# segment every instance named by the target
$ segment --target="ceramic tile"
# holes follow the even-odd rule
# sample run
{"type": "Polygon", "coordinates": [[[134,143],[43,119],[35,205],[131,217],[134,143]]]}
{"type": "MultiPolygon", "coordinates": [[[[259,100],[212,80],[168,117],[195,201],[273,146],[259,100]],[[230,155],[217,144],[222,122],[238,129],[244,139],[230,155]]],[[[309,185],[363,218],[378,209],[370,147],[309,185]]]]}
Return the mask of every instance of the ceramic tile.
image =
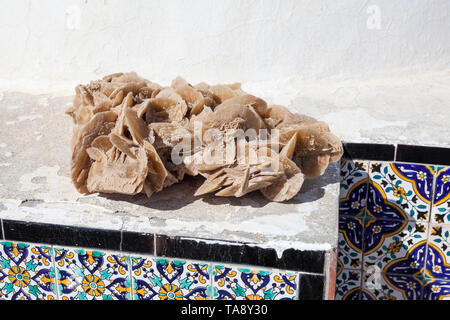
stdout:
{"type": "Polygon", "coordinates": [[[59,294],[61,300],[125,300],[130,299],[131,284],[129,274],[129,257],[112,253],[97,251],[92,251],[88,249],[79,249],[55,248],[55,261],[59,294]]]}
{"type": "Polygon", "coordinates": [[[271,248],[265,248],[238,242],[231,242],[211,243],[202,239],[190,239],[176,236],[156,235],[156,255],[162,257],[175,257],[179,259],[211,261],[215,262],[219,261],[224,264],[242,264],[256,266],[263,268],[272,268],[284,270],[291,270],[315,273],[322,273],[324,269],[325,255],[325,251],[315,250],[300,250],[292,248],[285,249],[280,258],[276,250],[271,248]]]}
{"type": "Polygon", "coordinates": [[[323,300],[324,296],[325,278],[324,276],[320,275],[304,274],[300,274],[299,277],[298,300],[323,300]]]}
{"type": "Polygon", "coordinates": [[[429,241],[426,268],[433,278],[436,278],[444,280],[450,281],[450,225],[446,224],[443,225],[439,224],[431,224],[431,231],[429,241]]]}
{"type": "Polygon", "coordinates": [[[417,222],[406,222],[377,219],[372,222],[365,230],[364,235],[364,269],[368,268],[372,266],[378,268],[381,272],[398,273],[411,275],[417,272],[423,268],[425,264],[426,244],[426,240],[428,229],[428,224],[417,222]]]}
{"type": "Polygon", "coordinates": [[[367,170],[369,161],[362,161],[342,160],[340,167],[340,180],[339,211],[339,215],[356,216],[364,214],[365,206],[366,208],[367,188],[368,174],[367,170]]]}
{"type": "Polygon", "coordinates": [[[422,299],[422,292],[423,288],[420,280],[413,276],[379,273],[371,273],[369,274],[365,273],[363,282],[364,300],[418,300],[422,299]]]}
{"type": "Polygon", "coordinates": [[[450,281],[448,280],[439,280],[437,279],[425,286],[423,292],[423,300],[450,300],[450,281]]]}
{"type": "Polygon", "coordinates": [[[433,201],[431,222],[436,223],[450,223],[450,167],[437,167],[436,172],[436,176],[434,192],[433,201]]]}
{"type": "Polygon", "coordinates": [[[338,264],[339,268],[356,269],[360,269],[362,265],[362,248],[363,230],[364,226],[362,220],[351,217],[345,216],[341,216],[339,219],[339,227],[338,250],[338,264]]]}
{"type": "Polygon", "coordinates": [[[55,274],[52,262],[52,250],[49,246],[44,246],[6,241],[0,241],[0,300],[51,300],[56,299],[55,274]]]}
{"type": "Polygon", "coordinates": [[[410,220],[429,221],[429,214],[432,191],[434,171],[434,167],[416,164],[393,163],[379,162],[371,162],[369,172],[370,180],[373,187],[369,196],[371,200],[371,205],[367,207],[369,212],[379,218],[398,219],[406,218],[410,220]],[[384,202],[385,208],[379,208],[384,202]],[[397,211],[402,211],[405,217],[399,212],[397,211]],[[378,197],[378,199],[373,199],[373,197],[378,197]]]}
{"type": "Polygon", "coordinates": [[[254,270],[246,268],[231,267],[229,266],[215,265],[213,271],[213,287],[214,285],[213,298],[216,300],[292,300],[296,298],[297,280],[297,275],[292,273],[273,272],[261,270],[254,270]]]}
{"type": "Polygon", "coordinates": [[[361,278],[362,272],[359,270],[341,269],[338,273],[336,279],[335,300],[360,300],[360,296],[361,278]]]}
{"type": "Polygon", "coordinates": [[[210,265],[206,264],[175,260],[157,259],[153,259],[149,257],[132,257],[133,296],[135,300],[205,300],[209,299],[211,293],[210,280],[210,265]]]}

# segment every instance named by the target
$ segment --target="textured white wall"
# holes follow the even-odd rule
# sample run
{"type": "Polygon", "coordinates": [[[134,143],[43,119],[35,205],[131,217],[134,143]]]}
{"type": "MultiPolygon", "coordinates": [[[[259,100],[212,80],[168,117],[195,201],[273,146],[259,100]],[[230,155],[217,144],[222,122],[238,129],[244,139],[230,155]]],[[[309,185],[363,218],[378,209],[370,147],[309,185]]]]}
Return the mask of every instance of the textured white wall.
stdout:
{"type": "Polygon", "coordinates": [[[0,79],[5,83],[26,83],[32,86],[37,83],[72,84],[90,80],[112,72],[134,70],[150,79],[166,83],[179,74],[193,82],[203,80],[211,82],[232,81],[249,82],[293,78],[306,82],[325,78],[342,79],[384,76],[407,71],[418,72],[447,69],[450,65],[450,0],[375,0],[371,1],[349,0],[260,0],[250,1],[228,0],[126,0],[0,0],[0,79]]]}

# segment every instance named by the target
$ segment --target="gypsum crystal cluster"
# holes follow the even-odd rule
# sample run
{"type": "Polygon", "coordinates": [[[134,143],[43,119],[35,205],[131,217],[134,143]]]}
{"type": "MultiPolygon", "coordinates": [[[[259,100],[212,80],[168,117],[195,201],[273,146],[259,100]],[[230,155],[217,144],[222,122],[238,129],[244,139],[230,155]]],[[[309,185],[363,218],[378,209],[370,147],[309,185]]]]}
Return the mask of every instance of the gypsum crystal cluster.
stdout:
{"type": "Polygon", "coordinates": [[[171,86],[164,87],[140,77],[135,72],[111,74],[86,85],[78,85],[72,107],[66,111],[73,119],[75,125],[71,145],[72,154],[71,173],[72,180],[79,193],[116,193],[132,195],[142,192],[148,196],[182,180],[185,175],[201,175],[206,179],[194,194],[199,195],[215,192],[215,196],[232,196],[239,197],[258,189],[268,200],[280,202],[291,199],[299,192],[305,178],[313,178],[323,174],[329,163],[338,161],[343,154],[341,141],[331,133],[327,124],[305,115],[291,113],[287,108],[277,105],[267,106],[266,101],[242,91],[240,84],[210,85],[203,83],[192,85],[179,77],[172,81],[171,86]],[[269,137],[267,144],[253,143],[244,139],[238,142],[235,133],[252,130],[258,134],[265,130],[269,137]],[[191,153],[181,153],[182,163],[172,161],[172,151],[183,141],[189,143],[191,153]],[[226,150],[226,161],[207,162],[203,160],[203,153],[214,155],[215,150],[226,150]],[[248,160],[250,155],[256,155],[255,161],[240,161],[244,158],[248,160]],[[195,130],[195,123],[201,123],[201,130],[195,130]],[[277,132],[277,142],[271,139],[277,132]]]}

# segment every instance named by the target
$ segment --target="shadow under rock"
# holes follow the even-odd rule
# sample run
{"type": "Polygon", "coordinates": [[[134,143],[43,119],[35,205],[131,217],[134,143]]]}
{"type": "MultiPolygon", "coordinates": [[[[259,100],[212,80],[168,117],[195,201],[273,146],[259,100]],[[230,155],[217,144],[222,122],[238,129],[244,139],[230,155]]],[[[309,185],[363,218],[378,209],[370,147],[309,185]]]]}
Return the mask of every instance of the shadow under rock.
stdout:
{"type": "MultiPolygon", "coordinates": [[[[195,190],[203,183],[204,178],[200,176],[193,177],[187,175],[184,180],[167,188],[160,192],[153,194],[149,199],[143,193],[131,196],[116,194],[101,194],[99,195],[111,200],[127,202],[158,210],[167,211],[180,209],[200,199],[204,202],[210,205],[228,205],[238,207],[242,207],[249,206],[255,208],[262,208],[273,202],[268,200],[257,190],[239,198],[233,197],[218,197],[211,193],[201,196],[194,196],[195,190]]],[[[339,163],[331,163],[322,176],[312,179],[306,179],[300,191],[294,198],[282,203],[289,204],[298,204],[316,201],[325,195],[325,186],[339,182],[339,163]]]]}

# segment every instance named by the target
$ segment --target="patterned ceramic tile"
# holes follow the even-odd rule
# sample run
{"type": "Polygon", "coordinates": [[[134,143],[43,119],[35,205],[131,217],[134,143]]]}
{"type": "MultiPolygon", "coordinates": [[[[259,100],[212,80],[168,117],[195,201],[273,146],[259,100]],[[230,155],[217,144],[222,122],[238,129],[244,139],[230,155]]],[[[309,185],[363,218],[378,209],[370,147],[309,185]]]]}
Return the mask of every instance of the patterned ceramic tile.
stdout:
{"type": "Polygon", "coordinates": [[[339,227],[338,250],[338,267],[343,268],[360,269],[362,265],[362,250],[363,228],[363,224],[360,219],[355,218],[346,216],[341,216],[339,219],[339,227]]]}
{"type": "Polygon", "coordinates": [[[433,198],[432,217],[431,221],[434,223],[450,223],[450,167],[437,167],[436,172],[435,189],[433,198]]]}
{"type": "Polygon", "coordinates": [[[340,216],[344,215],[351,216],[362,216],[365,212],[367,193],[367,188],[368,174],[367,172],[368,162],[346,160],[341,163],[340,175],[341,173],[340,191],[339,202],[340,200],[339,211],[340,216]]]}
{"type": "Polygon", "coordinates": [[[215,300],[291,300],[296,299],[297,275],[288,273],[282,273],[259,270],[254,270],[243,268],[238,268],[226,266],[215,265],[213,272],[213,281],[214,291],[213,296],[215,300]]]}
{"type": "Polygon", "coordinates": [[[433,278],[438,278],[444,280],[450,281],[450,225],[445,224],[443,225],[434,225],[434,224],[430,226],[432,227],[429,242],[427,260],[426,268],[433,278]]]}
{"type": "Polygon", "coordinates": [[[206,264],[181,261],[176,260],[154,259],[143,257],[132,257],[133,296],[135,300],[205,300],[209,299],[211,293],[210,280],[210,265],[206,264]]]}
{"type": "Polygon", "coordinates": [[[131,288],[128,268],[129,262],[129,257],[125,256],[86,249],[77,249],[55,248],[55,261],[60,299],[67,300],[125,300],[131,298],[130,294],[131,288]]]}
{"type": "Polygon", "coordinates": [[[360,296],[361,290],[360,291],[361,283],[361,271],[357,270],[341,269],[338,273],[336,278],[335,295],[335,300],[360,300],[360,296]]]}
{"type": "Polygon", "coordinates": [[[56,299],[55,280],[55,274],[52,262],[52,251],[50,247],[21,243],[2,241],[0,244],[0,300],[51,300],[56,299]]]}
{"type": "Polygon", "coordinates": [[[423,289],[421,281],[412,276],[390,274],[378,273],[373,274],[364,274],[363,289],[365,293],[364,300],[420,300],[422,297],[422,291],[423,289]]]}
{"type": "Polygon", "coordinates": [[[450,281],[448,280],[439,280],[437,279],[435,280],[424,287],[423,296],[423,300],[450,300],[450,281]]]}
{"type": "Polygon", "coordinates": [[[379,218],[400,219],[402,218],[397,211],[400,210],[404,212],[404,216],[410,220],[429,221],[429,213],[433,183],[434,167],[415,164],[371,162],[369,172],[370,179],[373,186],[370,197],[377,197],[380,199],[372,199],[370,207],[368,207],[369,212],[379,218]],[[379,208],[384,202],[387,207],[379,208]]]}
{"type": "Polygon", "coordinates": [[[407,274],[411,275],[417,272],[423,268],[425,264],[426,240],[428,229],[428,224],[417,222],[405,222],[376,219],[366,229],[364,235],[364,269],[373,266],[385,272],[407,274]]]}

